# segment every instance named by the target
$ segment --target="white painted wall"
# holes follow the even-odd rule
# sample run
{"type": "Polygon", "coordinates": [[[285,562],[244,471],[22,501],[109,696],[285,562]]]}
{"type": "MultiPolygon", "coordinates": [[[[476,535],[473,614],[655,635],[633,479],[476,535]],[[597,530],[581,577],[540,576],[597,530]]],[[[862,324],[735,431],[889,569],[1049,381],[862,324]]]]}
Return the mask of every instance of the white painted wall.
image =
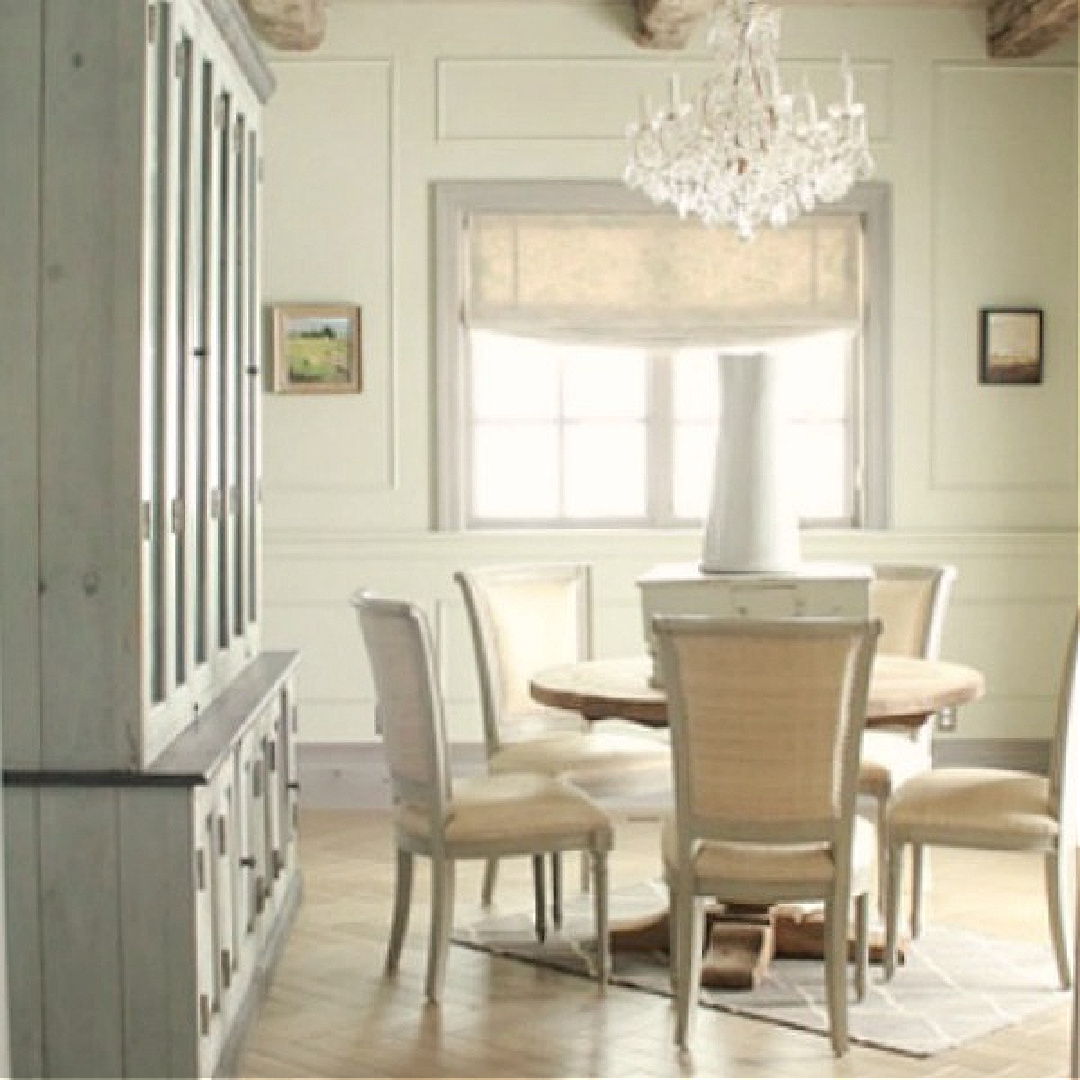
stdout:
{"type": "MultiPolygon", "coordinates": [[[[588,558],[597,565],[599,648],[610,655],[642,647],[635,577],[656,562],[698,557],[697,534],[442,535],[431,532],[433,434],[431,184],[438,179],[616,177],[622,172],[624,128],[644,90],[659,98],[675,65],[692,85],[709,69],[702,35],[681,54],[642,51],[631,42],[629,1],[334,0],[326,43],[315,53],[272,56],[279,87],[266,117],[265,290],[268,301],[343,299],[364,305],[364,391],[357,397],[268,396],[265,404],[266,644],[303,649],[302,738],[310,743],[374,740],[366,666],[346,598],[358,584],[417,598],[436,618],[454,738],[479,740],[472,655],[451,571],[464,564],[538,558],[588,558]]],[[[797,85],[805,71],[821,97],[831,96],[839,51],[850,51],[868,108],[879,177],[893,184],[893,528],[866,534],[812,534],[803,541],[807,558],[953,561],[961,572],[945,634],[944,655],[979,665],[988,675],[989,695],[961,713],[960,737],[1038,738],[1048,733],[1062,649],[1076,603],[1077,433],[1077,103],[1075,42],[1028,62],[987,62],[981,9],[891,5],[872,9],[798,5],[784,14],[783,47],[789,84],[797,85]],[[1042,386],[1003,388],[977,384],[978,308],[985,305],[1039,305],[1046,313],[1046,376],[1042,386]]]]}

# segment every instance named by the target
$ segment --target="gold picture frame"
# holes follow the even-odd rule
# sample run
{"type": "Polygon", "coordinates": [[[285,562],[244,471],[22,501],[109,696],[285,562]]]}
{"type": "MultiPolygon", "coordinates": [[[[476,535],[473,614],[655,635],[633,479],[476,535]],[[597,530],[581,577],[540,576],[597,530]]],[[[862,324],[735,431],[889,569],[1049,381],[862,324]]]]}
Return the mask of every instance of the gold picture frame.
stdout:
{"type": "Polygon", "coordinates": [[[980,312],[980,382],[991,384],[1037,384],[1042,381],[1043,355],[1043,311],[1037,308],[983,308],[980,312]]]}
{"type": "Polygon", "coordinates": [[[272,306],[272,390],[279,393],[312,394],[359,393],[362,388],[361,308],[353,304],[320,302],[316,303],[281,303],[272,306]]]}

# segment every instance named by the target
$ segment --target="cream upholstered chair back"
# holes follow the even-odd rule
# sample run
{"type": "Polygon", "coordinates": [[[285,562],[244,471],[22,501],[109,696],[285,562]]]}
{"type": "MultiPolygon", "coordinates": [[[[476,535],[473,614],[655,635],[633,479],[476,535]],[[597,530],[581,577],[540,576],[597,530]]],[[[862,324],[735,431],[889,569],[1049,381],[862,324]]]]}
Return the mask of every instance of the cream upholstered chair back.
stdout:
{"type": "Polygon", "coordinates": [[[756,842],[816,842],[849,845],[869,676],[879,624],[871,619],[800,618],[779,620],[721,619],[692,616],[658,616],[655,620],[669,700],[680,845],[688,845],[698,838],[756,842]]]}
{"type": "Polygon", "coordinates": [[[933,659],[939,658],[944,621],[956,573],[955,568],[948,565],[876,564],[870,586],[870,613],[882,620],[883,628],[877,649],[884,653],[933,659]]]}
{"type": "Polygon", "coordinates": [[[1057,717],[1050,750],[1049,777],[1051,812],[1071,837],[1075,835],[1076,821],[1067,816],[1067,807],[1076,806],[1076,759],[1080,749],[1077,742],[1080,737],[1076,715],[1080,705],[1080,691],[1077,680],[1078,649],[1080,649],[1080,611],[1073,624],[1066,652],[1057,703],[1057,717]]]}
{"type": "Polygon", "coordinates": [[[441,831],[450,794],[445,731],[428,623],[421,609],[409,602],[376,597],[362,590],[351,597],[370,662],[376,697],[376,722],[386,749],[393,799],[398,806],[406,806],[429,816],[432,836],[441,831]]]}
{"type": "Polygon", "coordinates": [[[515,717],[539,709],[529,694],[529,681],[533,673],[543,668],[588,658],[592,655],[591,576],[588,564],[556,563],[484,567],[458,571],[455,575],[464,595],[476,652],[485,733],[489,754],[500,748],[515,717]]]}

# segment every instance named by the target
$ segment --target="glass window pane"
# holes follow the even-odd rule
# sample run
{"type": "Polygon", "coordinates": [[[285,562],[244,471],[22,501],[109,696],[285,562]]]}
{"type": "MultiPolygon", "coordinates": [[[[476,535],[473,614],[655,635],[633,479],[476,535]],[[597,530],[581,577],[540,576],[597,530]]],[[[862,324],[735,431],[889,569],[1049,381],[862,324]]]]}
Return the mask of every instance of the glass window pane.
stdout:
{"type": "Polygon", "coordinates": [[[800,517],[827,520],[847,519],[851,514],[848,492],[849,481],[846,457],[847,427],[844,423],[822,424],[792,424],[791,455],[796,471],[795,488],[800,517]]]}
{"type": "Polygon", "coordinates": [[[567,428],[565,439],[566,454],[564,476],[566,514],[575,518],[599,518],[642,517],[645,512],[645,428],[643,423],[572,424],[567,428]]]}
{"type": "Polygon", "coordinates": [[[479,518],[507,518],[526,519],[555,517],[558,512],[558,484],[559,458],[556,429],[553,425],[493,424],[477,424],[473,431],[473,482],[472,493],[473,515],[479,518]]]}
{"type": "Polygon", "coordinates": [[[716,349],[686,349],[680,351],[672,358],[673,380],[673,415],[676,420],[707,420],[715,423],[718,413],[718,363],[716,349]]]}
{"type": "Polygon", "coordinates": [[[496,334],[478,332],[471,335],[472,410],[476,419],[553,419],[558,415],[559,399],[559,357],[535,341],[496,334]]]}
{"type": "Polygon", "coordinates": [[[590,347],[564,348],[558,350],[564,354],[564,414],[571,419],[619,418],[643,418],[645,414],[645,380],[646,364],[644,350],[590,347]]]}
{"type": "Polygon", "coordinates": [[[714,468],[716,437],[715,424],[681,424],[675,427],[673,445],[673,474],[672,511],[677,518],[704,519],[710,497],[714,468]]]}
{"type": "Polygon", "coordinates": [[[837,419],[846,416],[849,401],[848,386],[850,347],[842,335],[832,335],[826,338],[816,339],[805,345],[785,350],[785,369],[784,376],[789,414],[796,417],[837,419]]]}

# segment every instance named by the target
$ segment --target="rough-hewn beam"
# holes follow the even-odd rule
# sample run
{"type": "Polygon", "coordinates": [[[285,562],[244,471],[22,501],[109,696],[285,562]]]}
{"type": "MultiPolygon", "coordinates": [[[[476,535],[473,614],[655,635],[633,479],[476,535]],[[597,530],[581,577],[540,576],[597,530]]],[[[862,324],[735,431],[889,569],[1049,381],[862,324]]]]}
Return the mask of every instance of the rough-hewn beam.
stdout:
{"type": "Polygon", "coordinates": [[[241,0],[242,5],[256,34],[264,41],[278,49],[294,51],[306,51],[314,49],[320,45],[325,35],[327,0],[241,0]]]}
{"type": "Polygon", "coordinates": [[[1043,51],[1076,28],[1078,21],[1078,0],[991,0],[987,15],[987,55],[996,58],[1031,57],[1043,51]]]}
{"type": "Polygon", "coordinates": [[[694,28],[715,5],[716,0],[634,0],[635,24],[635,38],[638,44],[644,47],[667,49],[677,49],[685,47],[694,28]]]}

